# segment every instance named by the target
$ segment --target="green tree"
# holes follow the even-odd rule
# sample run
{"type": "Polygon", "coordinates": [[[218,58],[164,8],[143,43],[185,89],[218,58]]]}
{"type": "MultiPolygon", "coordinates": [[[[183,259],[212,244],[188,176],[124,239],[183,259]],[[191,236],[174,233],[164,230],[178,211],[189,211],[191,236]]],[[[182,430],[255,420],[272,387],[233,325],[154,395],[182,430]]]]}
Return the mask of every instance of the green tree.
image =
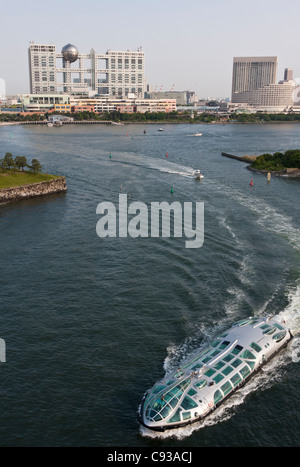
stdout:
{"type": "Polygon", "coordinates": [[[274,153],[273,155],[268,153],[258,156],[252,164],[253,168],[264,170],[282,170],[285,168],[300,168],[300,150],[289,150],[284,153],[278,152],[274,153]]]}
{"type": "Polygon", "coordinates": [[[27,164],[27,160],[25,156],[17,156],[15,159],[15,163],[19,170],[25,171],[24,170],[24,168],[27,164]]]}
{"type": "Polygon", "coordinates": [[[40,172],[42,171],[42,167],[40,163],[37,159],[32,159],[32,166],[31,164],[30,168],[35,174],[40,172]]]}
{"type": "Polygon", "coordinates": [[[9,169],[15,165],[12,154],[9,152],[8,151],[5,155],[4,159],[7,165],[9,170],[11,170],[9,169]]]}
{"type": "Polygon", "coordinates": [[[0,166],[2,170],[3,174],[8,168],[8,167],[7,163],[3,157],[1,160],[0,158],[0,166]]]}

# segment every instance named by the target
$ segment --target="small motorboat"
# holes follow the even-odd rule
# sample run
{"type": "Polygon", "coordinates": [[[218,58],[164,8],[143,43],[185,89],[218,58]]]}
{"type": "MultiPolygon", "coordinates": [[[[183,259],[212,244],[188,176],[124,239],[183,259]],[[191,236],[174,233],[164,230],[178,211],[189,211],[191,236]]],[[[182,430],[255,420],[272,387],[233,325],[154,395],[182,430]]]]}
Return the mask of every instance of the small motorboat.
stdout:
{"type": "Polygon", "coordinates": [[[63,125],[61,121],[57,120],[55,120],[53,124],[54,127],[61,127],[63,125]]]}
{"type": "Polygon", "coordinates": [[[162,132],[163,130],[164,129],[160,128],[157,130],[162,132]]]}
{"type": "Polygon", "coordinates": [[[47,124],[48,127],[53,127],[53,123],[49,122],[47,124]]]}
{"type": "Polygon", "coordinates": [[[202,136],[202,133],[196,133],[194,134],[192,135],[194,136],[202,136]]]}
{"type": "Polygon", "coordinates": [[[197,180],[202,180],[200,179],[204,178],[204,175],[200,173],[202,172],[200,170],[196,170],[193,175],[197,180]]]}

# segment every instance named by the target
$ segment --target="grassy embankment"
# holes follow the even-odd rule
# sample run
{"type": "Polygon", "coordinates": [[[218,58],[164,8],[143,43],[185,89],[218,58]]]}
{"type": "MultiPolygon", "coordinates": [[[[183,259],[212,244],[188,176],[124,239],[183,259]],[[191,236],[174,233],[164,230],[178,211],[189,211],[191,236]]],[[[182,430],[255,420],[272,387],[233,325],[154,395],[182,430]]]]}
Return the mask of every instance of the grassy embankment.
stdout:
{"type": "Polygon", "coordinates": [[[0,173],[0,189],[4,189],[13,187],[20,186],[37,183],[57,178],[60,178],[54,175],[41,173],[36,174],[28,171],[16,172],[8,171],[4,173],[0,173]]]}

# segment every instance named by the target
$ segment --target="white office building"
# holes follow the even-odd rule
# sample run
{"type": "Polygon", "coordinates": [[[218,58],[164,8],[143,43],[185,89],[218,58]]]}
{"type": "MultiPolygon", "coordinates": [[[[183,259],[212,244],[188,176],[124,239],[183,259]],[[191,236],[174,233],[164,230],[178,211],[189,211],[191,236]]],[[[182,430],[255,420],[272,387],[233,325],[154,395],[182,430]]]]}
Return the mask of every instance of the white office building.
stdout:
{"type": "Polygon", "coordinates": [[[276,83],[277,67],[278,62],[277,57],[234,57],[233,62],[232,91],[232,102],[243,102],[243,93],[256,90],[265,86],[276,83]]]}
{"type": "Polygon", "coordinates": [[[275,111],[283,111],[287,110],[294,105],[293,99],[293,95],[295,88],[294,84],[292,82],[288,83],[272,84],[260,88],[255,90],[249,91],[244,92],[240,97],[239,103],[247,104],[249,107],[264,108],[271,108],[275,111]]]}
{"type": "Polygon", "coordinates": [[[30,90],[31,94],[59,93],[74,94],[92,93],[123,98],[132,93],[137,97],[143,98],[146,89],[145,74],[145,60],[144,53],[140,47],[135,51],[113,51],[109,50],[104,54],[97,54],[93,48],[89,54],[81,54],[75,45],[68,44],[58,53],[55,45],[39,44],[31,42],[29,50],[30,90]]]}
{"type": "Polygon", "coordinates": [[[232,103],[237,104],[243,104],[253,108],[262,109],[273,109],[273,111],[284,111],[293,106],[293,102],[295,87],[293,79],[293,71],[290,69],[286,69],[284,75],[284,80],[280,81],[276,84],[277,66],[278,61],[276,57],[235,57],[233,61],[232,94],[232,103]]]}

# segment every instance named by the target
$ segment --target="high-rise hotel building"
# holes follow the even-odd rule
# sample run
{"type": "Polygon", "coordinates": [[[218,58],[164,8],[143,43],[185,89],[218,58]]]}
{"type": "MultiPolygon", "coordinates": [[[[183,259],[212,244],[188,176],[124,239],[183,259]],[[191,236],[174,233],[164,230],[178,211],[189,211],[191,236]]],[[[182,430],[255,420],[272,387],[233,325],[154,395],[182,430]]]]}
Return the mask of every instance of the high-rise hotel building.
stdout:
{"type": "Polygon", "coordinates": [[[140,47],[137,51],[113,51],[109,50],[104,54],[97,54],[93,48],[89,54],[80,54],[77,48],[72,44],[68,44],[62,48],[61,52],[57,53],[55,44],[36,44],[32,41],[29,48],[30,94],[55,94],[59,93],[78,94],[89,91],[99,94],[125,98],[130,93],[142,99],[146,90],[145,73],[145,60],[144,53],[140,47]]]}
{"type": "Polygon", "coordinates": [[[276,81],[278,58],[272,56],[270,57],[235,57],[233,61],[232,94],[232,103],[239,103],[246,104],[252,107],[274,108],[274,110],[280,111],[293,106],[293,95],[295,88],[292,76],[292,69],[285,69],[284,79],[277,84],[276,81]]]}
{"type": "Polygon", "coordinates": [[[270,84],[276,84],[277,68],[278,61],[276,57],[235,57],[233,61],[232,95],[232,102],[240,102],[241,94],[248,91],[252,91],[261,88],[270,84]]]}

